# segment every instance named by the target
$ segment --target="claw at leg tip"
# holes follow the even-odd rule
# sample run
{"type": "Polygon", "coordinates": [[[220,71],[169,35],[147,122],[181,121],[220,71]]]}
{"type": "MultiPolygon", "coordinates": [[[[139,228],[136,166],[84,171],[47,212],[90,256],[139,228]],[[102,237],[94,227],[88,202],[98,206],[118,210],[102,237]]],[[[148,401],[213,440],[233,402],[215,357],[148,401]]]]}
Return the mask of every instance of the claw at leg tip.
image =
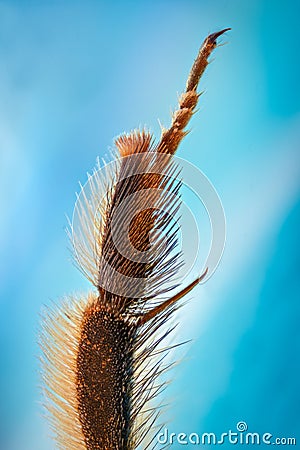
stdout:
{"type": "Polygon", "coordinates": [[[216,41],[216,39],[226,32],[232,29],[230,28],[226,28],[222,30],[221,31],[210,34],[207,38],[207,40],[211,42],[212,43],[216,41]]]}

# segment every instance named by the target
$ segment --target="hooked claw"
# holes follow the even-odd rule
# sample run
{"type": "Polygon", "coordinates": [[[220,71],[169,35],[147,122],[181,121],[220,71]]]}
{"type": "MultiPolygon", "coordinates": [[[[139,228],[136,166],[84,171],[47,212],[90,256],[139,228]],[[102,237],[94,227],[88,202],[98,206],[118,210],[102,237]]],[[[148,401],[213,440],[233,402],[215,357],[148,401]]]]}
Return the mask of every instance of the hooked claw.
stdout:
{"type": "Polygon", "coordinates": [[[219,37],[226,32],[232,29],[230,28],[226,28],[222,30],[211,34],[206,38],[207,43],[210,44],[215,44],[218,37],[219,37]]]}

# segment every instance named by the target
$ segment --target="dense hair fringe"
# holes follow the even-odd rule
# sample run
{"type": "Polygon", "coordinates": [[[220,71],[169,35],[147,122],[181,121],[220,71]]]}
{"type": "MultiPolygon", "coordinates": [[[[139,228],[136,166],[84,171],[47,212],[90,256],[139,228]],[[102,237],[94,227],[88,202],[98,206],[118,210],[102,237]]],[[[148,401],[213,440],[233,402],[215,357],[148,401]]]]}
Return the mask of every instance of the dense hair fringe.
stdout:
{"type": "Polygon", "coordinates": [[[78,348],[81,334],[81,325],[86,308],[94,301],[95,295],[91,294],[86,298],[73,298],[64,299],[60,305],[52,308],[45,308],[43,313],[42,328],[39,341],[43,354],[41,358],[42,377],[44,394],[44,404],[54,438],[60,450],[86,450],[86,447],[79,419],[76,386],[76,364],[78,348]]]}
{"type": "Polygon", "coordinates": [[[168,357],[171,350],[183,343],[171,345],[169,342],[165,344],[173,330],[177,327],[177,323],[171,324],[170,320],[180,305],[172,305],[160,314],[139,329],[134,351],[135,356],[134,371],[134,380],[132,396],[132,417],[131,415],[132,426],[131,439],[134,444],[133,448],[136,449],[143,443],[142,449],[153,449],[158,445],[153,442],[164,424],[159,420],[165,408],[162,395],[164,390],[169,382],[169,380],[166,376],[167,372],[177,364],[177,361],[170,362],[168,357]]]}
{"type": "MultiPolygon", "coordinates": [[[[178,224],[172,223],[180,207],[178,169],[167,154],[163,160],[159,160],[152,146],[152,138],[150,134],[138,131],[118,138],[117,145],[120,152],[129,156],[129,146],[134,143],[141,154],[134,168],[131,161],[123,157],[100,170],[99,163],[78,196],[72,226],[69,233],[72,242],[75,262],[87,278],[99,289],[99,273],[101,269],[99,261],[103,248],[108,217],[116,201],[116,197],[121,200],[132,192],[138,192],[142,189],[154,187],[159,194],[152,200],[157,206],[157,211],[148,217],[152,244],[148,260],[149,273],[145,273],[146,279],[141,296],[129,299],[123,312],[123,321],[131,321],[140,314],[145,313],[159,302],[158,297],[177,286],[173,284],[166,285],[181,266],[180,252],[176,252],[178,224]],[[146,173],[146,178],[132,177],[131,173],[146,173]],[[121,175],[125,185],[118,184],[121,175]]],[[[41,335],[41,347],[43,352],[42,367],[47,410],[54,436],[61,450],[87,449],[79,417],[76,367],[78,350],[82,331],[82,325],[85,313],[93,303],[99,301],[98,295],[91,294],[86,298],[71,298],[65,301],[58,307],[46,310],[43,319],[43,331],[41,335]]],[[[166,381],[158,382],[158,378],[171,366],[166,361],[170,347],[159,349],[161,344],[169,335],[173,328],[167,328],[172,313],[177,307],[173,305],[137,330],[137,335],[132,343],[134,359],[131,402],[129,448],[133,450],[143,443],[144,448],[151,448],[154,437],[148,437],[148,432],[161,429],[158,423],[160,409],[157,399],[164,388],[166,381]]],[[[104,304],[118,316],[122,312],[115,296],[106,291],[104,304]]],[[[134,276],[133,269],[129,267],[127,274],[134,276]]],[[[151,192],[147,198],[151,201],[151,192]]]]}
{"type": "Polygon", "coordinates": [[[157,153],[150,134],[145,131],[136,131],[117,139],[116,144],[120,152],[127,155],[101,168],[99,163],[82,188],[78,196],[72,221],[69,232],[75,263],[96,288],[101,290],[104,279],[106,284],[104,290],[113,293],[117,290],[126,292],[126,276],[131,278],[131,294],[122,296],[128,298],[124,306],[124,311],[131,307],[137,308],[137,303],[145,304],[145,300],[160,295],[172,288],[161,288],[167,282],[177,273],[182,264],[180,252],[176,252],[180,202],[179,192],[181,185],[179,168],[169,155],[157,153]],[[145,204],[138,218],[131,225],[130,241],[134,247],[143,246],[139,241],[140,236],[149,236],[151,240],[151,247],[138,249],[142,251],[147,250],[147,264],[137,264],[131,257],[130,252],[123,241],[122,221],[126,215],[126,207],[122,215],[115,214],[114,239],[119,239],[119,249],[115,249],[111,234],[111,221],[117,208],[129,198],[134,198],[135,193],[142,196],[131,201],[130,209],[139,211],[141,199],[146,196],[148,204],[155,205],[155,210],[145,209],[145,204]],[[129,155],[129,146],[136,144],[134,155],[129,155]],[[122,253],[130,256],[122,259],[122,253]],[[120,278],[118,271],[125,276],[120,278]],[[141,279],[146,279],[143,285],[141,279]],[[109,260],[105,259],[109,254],[109,260]]]}
{"type": "MultiPolygon", "coordinates": [[[[86,298],[69,298],[64,300],[59,307],[45,308],[43,315],[43,325],[40,337],[40,344],[43,354],[41,361],[44,396],[44,405],[54,438],[60,450],[86,450],[86,445],[79,418],[77,392],[77,357],[82,328],[82,324],[85,313],[96,300],[96,296],[91,294],[86,298]]],[[[179,305],[173,305],[140,328],[133,344],[134,360],[132,387],[130,426],[131,430],[128,442],[128,449],[133,450],[143,444],[144,449],[150,449],[155,447],[154,440],[162,425],[158,421],[163,407],[158,400],[167,384],[166,380],[162,381],[162,375],[175,364],[167,362],[167,356],[171,349],[178,345],[162,347],[164,342],[177,325],[169,326],[169,320],[179,305]]],[[[131,320],[129,316],[125,320],[131,320]]]]}

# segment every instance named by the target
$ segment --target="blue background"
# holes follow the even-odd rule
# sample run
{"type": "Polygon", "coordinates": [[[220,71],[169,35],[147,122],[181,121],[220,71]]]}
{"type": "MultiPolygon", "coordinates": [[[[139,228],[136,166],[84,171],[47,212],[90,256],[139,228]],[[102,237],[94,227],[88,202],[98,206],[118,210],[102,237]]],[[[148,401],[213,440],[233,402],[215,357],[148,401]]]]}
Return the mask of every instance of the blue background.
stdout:
{"type": "Polygon", "coordinates": [[[160,130],[157,119],[168,126],[171,108],[176,107],[176,95],[183,87],[191,64],[206,33],[230,26],[233,30],[222,39],[228,44],[217,49],[201,84],[205,91],[191,125],[192,130],[177,154],[197,165],[211,180],[221,196],[227,219],[227,245],[221,264],[208,283],[194,291],[191,302],[182,311],[182,318],[194,339],[181,365],[177,367],[167,397],[171,403],[169,430],[176,432],[225,432],[241,420],[246,421],[250,431],[269,432],[275,436],[300,437],[299,352],[300,333],[299,278],[299,153],[300,121],[299,2],[270,0],[150,1],[139,2],[45,1],[0,1],[0,206],[1,291],[0,310],[0,450],[51,450],[55,445],[49,438],[47,425],[41,416],[36,336],[41,306],[66,294],[90,289],[89,284],[71,264],[65,232],[67,214],[71,216],[79,181],[84,183],[98,156],[104,156],[117,134],[147,124],[158,138],[160,130]]]}

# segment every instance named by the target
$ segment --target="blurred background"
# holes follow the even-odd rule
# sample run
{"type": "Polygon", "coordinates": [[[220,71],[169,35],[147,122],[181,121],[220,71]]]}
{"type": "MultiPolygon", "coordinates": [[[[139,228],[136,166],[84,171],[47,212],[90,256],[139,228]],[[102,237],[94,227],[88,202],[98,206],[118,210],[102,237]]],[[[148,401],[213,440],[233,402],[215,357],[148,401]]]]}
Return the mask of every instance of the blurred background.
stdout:
{"type": "Polygon", "coordinates": [[[41,307],[67,294],[88,291],[91,286],[72,265],[65,230],[75,202],[75,193],[95,164],[97,156],[106,156],[117,134],[147,124],[158,138],[161,131],[157,119],[167,126],[193,60],[202,41],[208,33],[227,27],[233,28],[221,41],[226,44],[216,50],[200,87],[205,92],[190,126],[191,130],[177,154],[200,167],[217,189],[225,210],[227,222],[227,242],[223,258],[214,276],[192,293],[190,303],[179,313],[192,338],[183,362],[172,374],[173,381],[166,393],[170,432],[224,432],[236,429],[236,422],[245,421],[250,432],[271,433],[275,437],[297,437],[300,444],[300,378],[299,229],[300,207],[299,199],[300,77],[299,44],[299,2],[270,0],[160,1],[13,1],[0,1],[0,252],[0,346],[0,450],[53,450],[47,423],[42,419],[37,340],[41,307]]]}

